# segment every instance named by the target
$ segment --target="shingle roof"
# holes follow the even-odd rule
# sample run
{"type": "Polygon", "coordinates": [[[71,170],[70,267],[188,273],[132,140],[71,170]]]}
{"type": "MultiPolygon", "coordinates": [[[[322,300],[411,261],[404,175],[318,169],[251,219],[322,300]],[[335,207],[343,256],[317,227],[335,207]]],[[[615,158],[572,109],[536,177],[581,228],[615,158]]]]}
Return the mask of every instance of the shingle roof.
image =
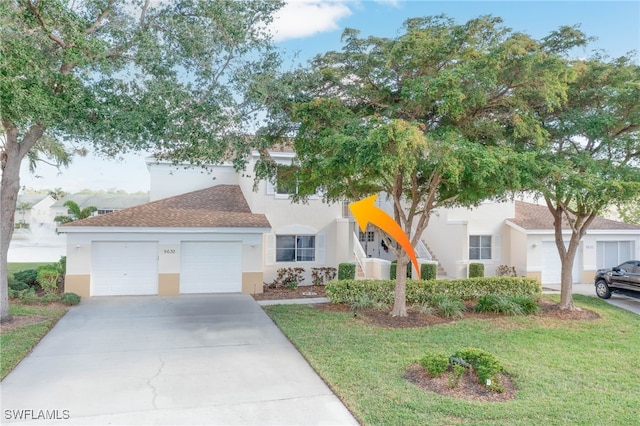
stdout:
{"type": "Polygon", "coordinates": [[[32,195],[19,195],[17,201],[17,209],[21,208],[23,205],[29,209],[31,208],[47,197],[48,197],[48,194],[34,194],[32,195]]]}
{"type": "MultiPolygon", "coordinates": [[[[508,220],[526,230],[543,230],[554,229],[553,224],[553,217],[548,207],[519,201],[515,201],[515,218],[508,220]]],[[[596,217],[589,227],[592,230],[619,230],[640,229],[640,226],[606,219],[601,217],[596,217]]],[[[563,220],[563,229],[570,229],[565,220],[563,220]]]]}
{"type": "Polygon", "coordinates": [[[267,228],[271,227],[265,215],[252,213],[239,186],[235,185],[218,185],[213,187],[160,200],[134,207],[69,223],[61,226],[61,230],[66,227],[85,226],[126,227],[252,227],[267,228]]]}

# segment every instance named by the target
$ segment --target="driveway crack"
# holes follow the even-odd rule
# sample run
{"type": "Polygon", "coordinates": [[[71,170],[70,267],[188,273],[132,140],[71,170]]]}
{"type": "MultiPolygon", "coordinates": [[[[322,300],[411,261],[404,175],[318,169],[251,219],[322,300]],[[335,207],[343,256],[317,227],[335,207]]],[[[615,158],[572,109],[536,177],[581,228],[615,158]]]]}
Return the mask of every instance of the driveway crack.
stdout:
{"type": "Polygon", "coordinates": [[[156,402],[157,395],[157,391],[155,387],[151,382],[161,374],[164,367],[165,363],[161,356],[159,356],[160,364],[160,365],[157,371],[153,376],[148,379],[146,383],[151,389],[153,394],[152,403],[154,409],[157,409],[156,402]]]}

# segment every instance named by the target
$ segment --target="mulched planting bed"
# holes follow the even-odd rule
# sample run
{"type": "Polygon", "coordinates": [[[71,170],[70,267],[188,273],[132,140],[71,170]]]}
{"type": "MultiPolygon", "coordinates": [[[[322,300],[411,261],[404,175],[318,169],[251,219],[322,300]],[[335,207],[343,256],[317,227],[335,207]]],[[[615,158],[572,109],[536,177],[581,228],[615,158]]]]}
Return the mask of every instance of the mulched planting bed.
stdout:
{"type": "Polygon", "coordinates": [[[468,400],[486,402],[501,402],[513,399],[516,395],[516,388],[509,376],[504,374],[499,375],[500,382],[504,388],[504,392],[498,392],[492,391],[479,383],[476,376],[471,374],[465,373],[454,387],[450,384],[454,374],[450,372],[445,373],[439,377],[432,377],[423,367],[418,364],[411,364],[405,372],[404,378],[419,387],[427,391],[431,391],[441,395],[468,400]]]}
{"type": "Polygon", "coordinates": [[[37,315],[13,315],[11,322],[6,322],[0,323],[0,334],[12,331],[18,328],[25,326],[39,323],[48,320],[47,316],[37,315]]]}
{"type": "MultiPolygon", "coordinates": [[[[383,309],[352,309],[348,304],[337,304],[325,303],[312,305],[317,309],[328,311],[343,312],[352,312],[354,317],[361,318],[366,321],[377,326],[388,328],[411,328],[424,327],[448,323],[465,319],[489,319],[498,320],[510,317],[506,315],[494,313],[476,313],[471,311],[473,303],[466,303],[468,311],[465,312],[462,317],[447,318],[436,315],[423,314],[417,311],[409,310],[407,317],[394,317],[389,314],[391,308],[383,309]]],[[[543,298],[540,302],[541,312],[531,317],[548,318],[553,318],[563,320],[592,320],[599,319],[600,315],[592,311],[584,309],[577,309],[573,311],[560,310],[554,302],[543,298]]]]}
{"type": "Polygon", "coordinates": [[[263,293],[259,294],[253,294],[254,300],[278,300],[291,299],[312,298],[325,297],[325,286],[321,285],[313,285],[309,286],[299,286],[294,289],[288,289],[283,287],[277,288],[271,288],[265,287],[263,293]]]}

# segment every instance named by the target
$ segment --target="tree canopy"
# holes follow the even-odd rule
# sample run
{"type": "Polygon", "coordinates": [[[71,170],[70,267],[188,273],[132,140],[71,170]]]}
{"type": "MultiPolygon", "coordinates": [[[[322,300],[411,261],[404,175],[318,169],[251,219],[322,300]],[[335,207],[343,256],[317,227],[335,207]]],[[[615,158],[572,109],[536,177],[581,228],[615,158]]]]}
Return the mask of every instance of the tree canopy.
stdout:
{"type": "Polygon", "coordinates": [[[271,51],[268,25],[282,2],[271,0],[193,0],[175,2],[153,2],[149,0],[91,0],[80,2],[64,1],[9,0],[0,2],[0,118],[2,125],[0,152],[2,179],[0,191],[1,237],[0,275],[2,319],[8,319],[7,300],[6,256],[13,229],[14,212],[19,185],[19,166],[25,157],[32,161],[40,154],[58,155],[86,145],[98,153],[112,157],[130,149],[143,149],[196,163],[212,162],[241,156],[249,149],[244,135],[258,108],[244,94],[249,79],[277,64],[277,56],[271,51]]]}
{"type": "Polygon", "coordinates": [[[610,60],[597,56],[587,60],[572,61],[571,66],[577,78],[569,84],[566,102],[552,111],[540,111],[539,116],[547,137],[546,143],[536,147],[537,153],[536,162],[540,165],[539,174],[532,189],[542,196],[554,218],[555,238],[562,265],[562,282],[561,307],[569,309],[573,307],[571,291],[573,262],[580,241],[596,216],[604,212],[607,207],[636,200],[640,191],[640,102],[640,68],[627,57],[610,60]],[[563,220],[570,229],[569,239],[563,235],[562,226],[563,220]]]}
{"type": "MultiPolygon", "coordinates": [[[[395,38],[360,37],[358,31],[348,28],[343,34],[344,47],[341,52],[329,52],[315,58],[305,69],[281,76],[272,88],[256,86],[254,90],[265,95],[270,104],[269,123],[262,131],[265,143],[291,143],[296,151],[298,193],[293,199],[302,200],[322,187],[325,201],[354,200],[383,190],[393,198],[395,219],[415,246],[427,225],[430,213],[435,207],[456,205],[471,206],[483,200],[527,187],[532,176],[533,155],[528,151],[515,149],[518,143],[536,144],[545,142],[545,129],[537,119],[538,107],[551,111],[566,100],[568,83],[575,75],[559,53],[563,48],[585,42],[582,33],[566,27],[539,41],[525,34],[513,32],[503,26],[499,18],[484,16],[460,25],[443,16],[411,19],[405,22],[402,34],[395,38]]],[[[396,300],[392,315],[406,316],[404,289],[408,258],[400,246],[388,241],[398,257],[396,300]]],[[[274,174],[274,164],[266,156],[258,167],[257,177],[274,174]]]]}

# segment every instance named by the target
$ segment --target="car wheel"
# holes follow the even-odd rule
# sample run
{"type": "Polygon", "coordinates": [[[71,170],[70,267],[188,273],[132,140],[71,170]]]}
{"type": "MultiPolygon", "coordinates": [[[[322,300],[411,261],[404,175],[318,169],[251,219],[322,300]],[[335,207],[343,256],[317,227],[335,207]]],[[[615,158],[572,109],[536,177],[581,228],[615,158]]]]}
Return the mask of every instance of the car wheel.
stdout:
{"type": "Polygon", "coordinates": [[[610,298],[612,293],[609,287],[606,282],[607,281],[602,280],[598,280],[595,285],[596,292],[597,296],[601,298],[606,299],[610,298]]]}

